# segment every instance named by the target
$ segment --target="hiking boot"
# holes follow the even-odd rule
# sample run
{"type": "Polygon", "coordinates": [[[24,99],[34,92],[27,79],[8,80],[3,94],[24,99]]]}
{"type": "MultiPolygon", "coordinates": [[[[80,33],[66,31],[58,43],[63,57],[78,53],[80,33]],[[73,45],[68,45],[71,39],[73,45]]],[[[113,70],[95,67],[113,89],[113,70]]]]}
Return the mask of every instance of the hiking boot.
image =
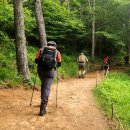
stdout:
{"type": "Polygon", "coordinates": [[[46,109],[44,108],[42,109],[40,109],[39,116],[42,116],[46,114],[46,109]]]}
{"type": "Polygon", "coordinates": [[[42,104],[42,102],[40,108],[39,116],[42,116],[46,114],[46,104],[42,104]]]}

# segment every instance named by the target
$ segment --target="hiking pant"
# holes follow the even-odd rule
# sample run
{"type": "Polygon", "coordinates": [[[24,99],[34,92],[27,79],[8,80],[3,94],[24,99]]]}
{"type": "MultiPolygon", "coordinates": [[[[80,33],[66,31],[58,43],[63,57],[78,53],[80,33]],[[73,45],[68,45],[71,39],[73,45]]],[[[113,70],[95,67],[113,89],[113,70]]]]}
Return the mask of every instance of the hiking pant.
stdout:
{"type": "Polygon", "coordinates": [[[104,69],[105,71],[109,70],[109,64],[104,64],[104,69]]]}
{"type": "Polygon", "coordinates": [[[85,62],[79,62],[79,76],[83,76],[86,72],[85,67],[86,69],[86,65],[85,62]]]}
{"type": "Polygon", "coordinates": [[[104,76],[108,76],[107,75],[109,71],[109,64],[104,64],[104,76]]]}
{"type": "Polygon", "coordinates": [[[125,65],[128,65],[129,61],[126,60],[125,63],[125,65]]]}
{"type": "Polygon", "coordinates": [[[38,74],[41,81],[41,106],[42,106],[46,107],[48,100],[50,92],[51,85],[53,81],[55,72],[54,70],[44,71],[43,72],[42,68],[38,67],[38,74]]]}

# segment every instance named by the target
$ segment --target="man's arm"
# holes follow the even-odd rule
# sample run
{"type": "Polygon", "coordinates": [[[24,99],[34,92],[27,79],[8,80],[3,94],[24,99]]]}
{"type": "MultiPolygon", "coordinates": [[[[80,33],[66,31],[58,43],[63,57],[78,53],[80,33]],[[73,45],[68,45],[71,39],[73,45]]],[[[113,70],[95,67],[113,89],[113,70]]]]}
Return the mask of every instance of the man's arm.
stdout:
{"type": "Polygon", "coordinates": [[[61,65],[61,54],[58,50],[57,59],[57,67],[60,67],[61,65]]]}
{"type": "Polygon", "coordinates": [[[42,49],[39,49],[36,55],[35,62],[37,64],[38,64],[41,52],[42,49]]]}
{"type": "Polygon", "coordinates": [[[88,58],[86,56],[86,62],[88,62],[88,58]]]}

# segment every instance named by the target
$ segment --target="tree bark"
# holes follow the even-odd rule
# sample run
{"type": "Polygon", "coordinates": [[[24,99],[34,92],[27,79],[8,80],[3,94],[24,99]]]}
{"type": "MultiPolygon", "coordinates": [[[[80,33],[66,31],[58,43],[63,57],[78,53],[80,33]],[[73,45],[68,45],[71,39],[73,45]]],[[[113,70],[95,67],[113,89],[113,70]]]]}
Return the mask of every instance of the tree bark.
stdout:
{"type": "Polygon", "coordinates": [[[129,37],[130,33],[129,27],[130,25],[129,21],[130,17],[130,9],[128,9],[128,13],[127,24],[128,24],[127,27],[127,34],[128,42],[127,47],[128,45],[128,51],[127,49],[129,57],[130,57],[130,35],[129,37]]]}
{"type": "Polygon", "coordinates": [[[16,50],[16,57],[17,67],[18,73],[22,75],[25,81],[26,80],[30,80],[30,74],[28,64],[27,54],[26,45],[26,40],[24,28],[24,21],[23,6],[23,0],[14,0],[14,20],[15,30],[15,34],[16,50]]]}
{"type": "Polygon", "coordinates": [[[65,1],[67,2],[67,6],[68,14],[69,16],[70,10],[70,0],[65,1]]]}
{"type": "Polygon", "coordinates": [[[95,0],[89,0],[88,3],[89,1],[90,13],[92,17],[92,46],[91,55],[92,61],[94,61],[95,53],[95,44],[96,46],[95,37],[95,18],[96,20],[95,15],[95,0]]]}
{"type": "Polygon", "coordinates": [[[35,0],[35,11],[36,21],[39,33],[40,45],[40,47],[45,47],[47,44],[46,34],[45,25],[44,18],[42,13],[42,9],[41,2],[40,0],[35,0]]]}
{"type": "Polygon", "coordinates": [[[80,15],[80,19],[82,22],[83,16],[83,5],[81,1],[80,3],[79,11],[80,15]]]}

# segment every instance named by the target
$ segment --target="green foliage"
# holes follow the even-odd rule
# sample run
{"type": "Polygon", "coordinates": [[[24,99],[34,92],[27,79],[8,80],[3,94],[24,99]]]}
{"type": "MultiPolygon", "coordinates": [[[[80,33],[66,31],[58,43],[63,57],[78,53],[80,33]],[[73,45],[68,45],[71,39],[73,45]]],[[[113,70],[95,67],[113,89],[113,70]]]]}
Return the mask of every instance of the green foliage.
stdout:
{"type": "Polygon", "coordinates": [[[19,84],[22,79],[23,78],[17,75],[16,63],[15,48],[14,44],[14,40],[10,38],[7,34],[8,33],[5,33],[1,31],[0,32],[0,42],[1,40],[0,45],[0,62],[1,60],[0,65],[0,81],[9,82],[8,87],[10,87],[19,84]]]}
{"type": "Polygon", "coordinates": [[[21,78],[18,76],[17,75],[16,71],[15,71],[12,69],[3,67],[1,68],[0,69],[0,73],[1,71],[0,75],[0,79],[4,81],[7,80],[12,80],[16,79],[17,81],[21,78]]]}
{"type": "Polygon", "coordinates": [[[0,45],[0,50],[6,53],[5,50],[12,51],[14,51],[15,45],[14,44],[14,40],[9,37],[8,34],[1,31],[0,32],[0,42],[1,40],[0,45]]]}
{"type": "Polygon", "coordinates": [[[129,95],[130,89],[130,84],[129,79],[130,79],[129,75],[128,75],[124,73],[113,73],[109,75],[110,76],[94,90],[94,94],[96,95],[97,99],[101,104],[104,109],[109,117],[111,117],[111,106],[112,102],[114,105],[114,109],[116,113],[116,117],[117,115],[125,126],[129,126],[130,129],[130,123],[129,125],[130,119],[130,110],[129,112],[130,104],[130,93],[129,95]]]}
{"type": "Polygon", "coordinates": [[[13,17],[14,19],[13,14],[13,10],[12,6],[11,6],[7,4],[1,4],[0,2],[0,32],[1,30],[6,31],[12,29],[13,29],[13,17]]]}
{"type": "MultiPolygon", "coordinates": [[[[56,41],[61,52],[64,53],[62,58],[63,60],[61,68],[59,70],[63,77],[67,77],[75,75],[77,70],[76,57],[77,57],[76,51],[80,52],[80,50],[88,51],[87,55],[90,55],[91,51],[91,33],[92,29],[91,25],[92,19],[89,7],[88,1],[84,0],[76,0],[70,1],[70,10],[68,10],[68,6],[67,1],[63,1],[63,6],[61,6],[59,0],[53,1],[55,0],[41,0],[42,2],[43,15],[44,17],[47,35],[47,39],[56,41]],[[83,17],[81,20],[80,13],[82,13],[83,17]],[[72,55],[72,51],[73,52],[76,56],[72,55]],[[82,5],[82,11],[80,10],[82,5]],[[69,65],[69,70],[68,68],[69,65]]],[[[117,54],[122,56],[125,52],[124,49],[127,45],[127,41],[129,41],[129,34],[130,30],[129,19],[130,18],[129,14],[129,10],[130,4],[129,0],[98,0],[96,3],[96,44],[96,53],[102,53],[103,48],[107,48],[106,52],[110,51],[114,56],[115,52],[113,51],[120,52],[117,54]],[[107,46],[104,44],[107,43],[107,46]],[[99,43],[101,43],[99,47],[99,43]]],[[[16,65],[15,60],[16,58],[15,54],[14,37],[14,21],[12,0],[8,5],[8,0],[2,0],[0,3],[0,60],[1,62],[0,67],[15,68],[16,71],[16,65]],[[14,59],[13,61],[9,59],[14,59]]],[[[24,3],[25,27],[25,29],[27,38],[29,45],[35,44],[35,45],[39,42],[34,42],[38,40],[38,33],[35,19],[34,2],[29,0],[24,3]]],[[[34,62],[34,58],[37,52],[35,48],[29,46],[28,48],[29,66],[31,71],[34,75],[36,68],[36,66],[34,62]]]]}
{"type": "MultiPolygon", "coordinates": [[[[2,31],[2,33],[6,33],[5,32],[9,34],[12,37],[14,37],[14,20],[13,5],[11,4],[6,4],[0,3],[0,31],[2,31]]],[[[33,13],[30,9],[25,7],[24,9],[25,21],[25,27],[26,35],[29,36],[36,36],[33,31],[36,27],[36,23],[34,18],[33,13]]]]}
{"type": "Polygon", "coordinates": [[[77,59],[77,57],[73,55],[63,55],[62,58],[62,65],[59,69],[60,75],[63,77],[61,78],[66,78],[74,76],[78,75],[77,74],[78,68],[76,60],[77,61],[76,57],[77,59]]]}
{"type": "MultiPolygon", "coordinates": [[[[77,46],[78,50],[79,51],[83,48],[87,48],[90,52],[91,48],[91,29],[92,31],[91,24],[92,20],[91,13],[90,13],[88,1],[82,0],[76,0],[70,1],[70,10],[68,10],[68,6],[67,1],[63,1],[63,6],[60,5],[60,1],[58,0],[57,1],[51,0],[42,0],[43,13],[45,21],[46,26],[47,38],[49,40],[54,40],[59,43],[62,43],[64,47],[65,46],[70,43],[77,46]],[[82,20],[81,21],[80,14],[81,12],[83,16],[82,20]],[[80,48],[79,46],[83,47],[81,48],[80,48]],[[82,6],[82,11],[81,9],[82,6]]],[[[129,0],[117,0],[119,1],[113,0],[98,0],[96,3],[96,28],[97,48],[95,49],[99,50],[98,42],[100,41],[103,49],[105,46],[104,42],[112,43],[107,47],[109,48],[112,46],[116,47],[116,51],[120,52],[123,47],[127,46],[127,43],[130,30],[129,19],[129,10],[130,4],[129,0]]],[[[13,18],[14,20],[13,12],[13,8],[12,1],[9,5],[7,0],[2,0],[0,3],[0,30],[3,34],[6,33],[11,37],[14,38],[14,30],[13,23],[14,25],[13,18]]],[[[33,40],[38,40],[38,33],[36,25],[34,6],[34,3],[31,1],[26,1],[24,4],[25,26],[26,35],[31,45],[35,43],[32,43],[33,40]]],[[[114,50],[111,50],[111,54],[112,52],[114,50]]]]}
{"type": "Polygon", "coordinates": [[[119,46],[117,47],[121,46],[125,46],[124,41],[123,43],[122,39],[119,38],[121,37],[116,35],[118,34],[114,34],[106,32],[100,31],[98,31],[96,32],[97,36],[103,36],[114,43],[116,44],[113,46],[119,46]]]}
{"type": "Polygon", "coordinates": [[[69,37],[74,38],[72,37],[77,38],[77,35],[82,33],[84,29],[83,27],[83,23],[78,19],[76,18],[75,13],[71,12],[70,11],[68,15],[68,11],[65,7],[61,7],[58,3],[54,2],[52,1],[54,0],[44,0],[43,5],[43,7],[44,11],[43,9],[44,16],[46,23],[47,37],[50,39],[65,39],[66,37],[71,38],[69,37]]]}
{"type": "MultiPolygon", "coordinates": [[[[77,58],[77,54],[75,53],[76,54],[71,55],[73,54],[65,55],[67,54],[62,54],[62,64],[60,68],[59,66],[59,70],[58,68],[60,74],[62,78],[66,78],[71,77],[77,75],[77,67],[78,69],[77,65],[77,61],[76,63],[77,59],[75,58],[77,58]]],[[[38,50],[39,49],[34,48],[30,46],[28,48],[28,52],[29,64],[30,70],[32,74],[32,78],[34,79],[36,74],[37,66],[34,61],[36,56],[36,54],[38,50]]]]}
{"type": "Polygon", "coordinates": [[[0,0],[0,4],[7,5],[8,1],[7,3],[7,0],[2,0],[1,2],[0,0]]]}
{"type": "Polygon", "coordinates": [[[36,37],[37,35],[32,31],[35,30],[36,26],[36,20],[35,20],[33,12],[28,8],[26,7],[25,6],[24,11],[25,17],[24,15],[25,19],[25,29],[27,37],[36,37]]]}

